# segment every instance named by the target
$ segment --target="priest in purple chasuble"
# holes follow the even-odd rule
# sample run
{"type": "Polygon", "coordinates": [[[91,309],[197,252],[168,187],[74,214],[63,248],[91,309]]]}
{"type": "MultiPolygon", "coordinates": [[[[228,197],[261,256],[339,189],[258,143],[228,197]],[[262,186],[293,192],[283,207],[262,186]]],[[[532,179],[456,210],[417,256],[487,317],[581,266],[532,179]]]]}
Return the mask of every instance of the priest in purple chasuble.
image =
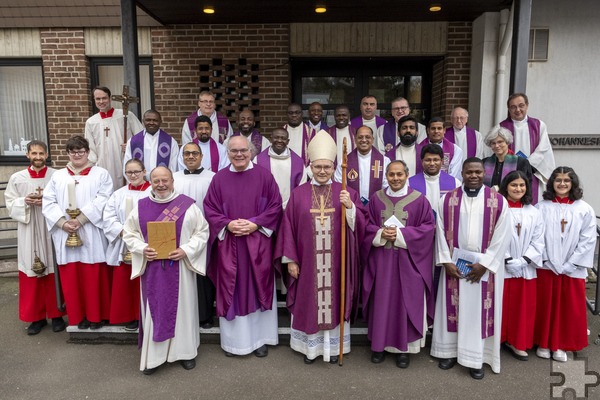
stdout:
{"type": "Polygon", "coordinates": [[[471,377],[481,380],[484,376],[483,363],[488,364],[496,374],[500,372],[501,321],[505,253],[510,242],[511,219],[506,201],[500,194],[483,185],[484,170],[482,161],[474,157],[466,160],[463,165],[463,186],[446,194],[441,201],[437,215],[436,248],[436,264],[443,266],[437,295],[431,351],[431,355],[441,359],[438,366],[443,369],[452,368],[456,362],[470,369],[471,377]],[[453,260],[453,254],[458,249],[468,251],[461,259],[453,260]]]}
{"type": "Polygon", "coordinates": [[[311,142],[308,149],[313,177],[312,181],[296,188],[291,194],[278,235],[278,240],[275,253],[276,265],[288,274],[287,281],[288,288],[287,306],[292,316],[290,346],[294,350],[304,354],[304,362],[310,364],[320,355],[325,362],[337,362],[340,339],[340,323],[344,322],[343,353],[350,352],[350,335],[349,322],[353,306],[357,305],[359,277],[358,272],[358,247],[365,228],[365,214],[357,193],[353,189],[341,190],[341,184],[332,181],[333,165],[336,155],[336,146],[331,136],[324,131],[320,131],[311,142]],[[341,215],[341,207],[346,207],[346,272],[345,313],[340,317],[341,215]]]}
{"type": "Polygon", "coordinates": [[[397,353],[396,363],[399,368],[407,368],[410,362],[409,353],[417,354],[424,345],[427,328],[433,322],[434,304],[432,277],[432,268],[434,248],[435,219],[429,202],[422,194],[406,185],[409,176],[404,162],[399,160],[389,164],[385,173],[390,187],[378,191],[372,196],[368,204],[369,216],[369,223],[363,244],[363,256],[368,254],[367,262],[363,271],[362,292],[363,315],[368,322],[368,336],[371,341],[372,362],[379,363],[384,360],[385,352],[397,353]]]}
{"type": "Polygon", "coordinates": [[[156,166],[164,166],[173,171],[177,171],[177,159],[179,148],[175,139],[160,128],[162,121],[160,113],[155,110],[147,110],[143,116],[143,122],[145,129],[135,134],[128,141],[125,150],[123,162],[123,171],[128,161],[132,159],[139,159],[144,164],[146,171],[146,179],[149,180],[149,174],[156,166]]]}
{"type": "Polygon", "coordinates": [[[216,288],[216,311],[220,321],[221,346],[227,356],[248,354],[254,352],[257,357],[264,357],[268,354],[267,345],[278,345],[277,316],[272,258],[274,243],[274,233],[278,226],[282,212],[281,197],[275,180],[270,172],[264,168],[256,166],[250,160],[250,141],[244,136],[233,136],[228,143],[228,151],[231,167],[219,171],[214,177],[204,201],[204,211],[210,226],[211,259],[208,272],[216,288]]]}
{"type": "MultiPolygon", "coordinates": [[[[346,171],[346,177],[347,185],[359,193],[362,203],[367,204],[371,196],[377,191],[388,186],[384,172],[390,160],[373,147],[374,139],[372,128],[366,126],[359,127],[355,134],[355,142],[357,147],[348,154],[348,163],[346,171]]],[[[337,165],[334,177],[334,181],[341,182],[341,163],[337,165]]]]}
{"type": "Polygon", "coordinates": [[[157,167],[151,173],[152,190],[150,196],[140,200],[125,222],[123,239],[132,254],[132,279],[140,276],[141,288],[140,324],[138,342],[141,351],[140,370],[147,375],[154,373],[160,365],[166,362],[180,361],[184,369],[188,370],[195,367],[195,360],[200,342],[198,312],[197,288],[195,274],[205,274],[206,266],[206,248],[209,232],[207,223],[193,199],[175,192],[172,173],[166,167],[157,167]],[[176,249],[170,252],[167,259],[158,259],[156,249],[148,246],[148,222],[175,222],[176,232],[176,249]]]}
{"type": "MultiPolygon", "coordinates": [[[[349,126],[350,118],[350,112],[348,107],[344,105],[341,105],[336,107],[334,112],[335,124],[334,126],[324,129],[331,135],[337,146],[336,160],[340,161],[342,157],[343,145],[343,139],[347,138],[347,152],[349,153],[356,147],[355,138],[357,129],[363,125],[355,126],[349,126]]],[[[339,163],[335,162],[336,166],[339,163]]]]}

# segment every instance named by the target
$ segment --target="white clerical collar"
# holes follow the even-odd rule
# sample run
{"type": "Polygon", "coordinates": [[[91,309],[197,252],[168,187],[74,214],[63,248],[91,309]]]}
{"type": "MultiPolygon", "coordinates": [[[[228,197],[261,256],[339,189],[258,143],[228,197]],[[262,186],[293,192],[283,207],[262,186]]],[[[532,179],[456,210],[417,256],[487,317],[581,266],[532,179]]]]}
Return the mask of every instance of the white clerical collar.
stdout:
{"type": "Polygon", "coordinates": [[[372,153],[372,148],[368,153],[364,155],[362,154],[357,150],[357,154],[359,158],[364,158],[362,159],[370,158],[372,153]]]}
{"type": "Polygon", "coordinates": [[[249,170],[253,168],[253,164],[252,161],[250,161],[248,166],[242,171],[238,171],[234,168],[233,164],[230,164],[229,166],[229,170],[232,172],[243,172],[249,170]]]}
{"type": "Polygon", "coordinates": [[[270,146],[268,152],[269,157],[276,159],[285,159],[290,158],[291,155],[288,148],[286,147],[284,151],[280,154],[274,153],[276,152],[272,150],[272,146],[270,146]]]}
{"type": "Polygon", "coordinates": [[[408,190],[408,186],[406,183],[401,189],[397,191],[393,191],[389,185],[386,189],[386,194],[391,197],[399,197],[406,196],[408,190]]]}
{"type": "Polygon", "coordinates": [[[310,121],[309,122],[309,127],[317,131],[320,130],[321,124],[321,122],[319,122],[319,123],[315,125],[310,121]]]}
{"type": "Polygon", "coordinates": [[[150,197],[151,201],[158,203],[165,203],[169,202],[179,195],[173,190],[170,195],[163,199],[157,197],[153,190],[152,192],[151,190],[151,195],[150,197]]]}
{"type": "Polygon", "coordinates": [[[512,119],[513,123],[516,124],[521,124],[526,123],[528,119],[528,115],[527,115],[522,119],[524,120],[519,121],[512,119]]]}
{"type": "Polygon", "coordinates": [[[457,129],[454,127],[453,127],[455,134],[465,133],[466,135],[466,125],[461,129],[457,129]]]}
{"type": "MultiPolygon", "coordinates": [[[[317,186],[322,186],[322,184],[318,183],[315,179],[314,176],[311,181],[311,184],[317,186]]],[[[332,180],[330,179],[324,184],[323,185],[328,185],[332,183],[332,180]]]]}
{"type": "Polygon", "coordinates": [[[369,122],[377,119],[376,118],[375,116],[370,119],[367,119],[363,117],[362,116],[363,121],[369,121],[369,122]]]}
{"type": "Polygon", "coordinates": [[[425,178],[425,180],[432,181],[432,182],[435,181],[439,180],[440,174],[440,172],[437,173],[439,174],[433,175],[428,175],[427,173],[423,173],[425,178]]]}

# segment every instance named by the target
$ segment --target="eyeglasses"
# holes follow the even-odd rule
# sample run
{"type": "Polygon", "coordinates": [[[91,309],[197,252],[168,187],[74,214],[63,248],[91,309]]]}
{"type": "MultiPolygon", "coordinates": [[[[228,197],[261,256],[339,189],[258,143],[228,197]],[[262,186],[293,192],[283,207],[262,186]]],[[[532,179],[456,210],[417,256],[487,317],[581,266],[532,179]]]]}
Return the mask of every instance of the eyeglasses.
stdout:
{"type": "Polygon", "coordinates": [[[144,171],[141,170],[136,170],[132,171],[125,171],[125,175],[126,174],[130,176],[138,175],[144,171]]]}
{"type": "Polygon", "coordinates": [[[199,156],[201,153],[198,151],[184,151],[183,154],[184,157],[188,157],[191,156],[195,158],[199,156]]]}
{"type": "Polygon", "coordinates": [[[570,179],[555,179],[555,181],[554,182],[559,184],[563,183],[561,184],[569,184],[573,181],[570,179]]]}
{"type": "Polygon", "coordinates": [[[69,151],[68,154],[72,156],[82,156],[86,154],[87,152],[87,150],[80,150],[76,151],[69,151]]]}
{"type": "Polygon", "coordinates": [[[396,107],[392,108],[392,111],[405,111],[409,109],[409,107],[407,106],[404,106],[400,107],[396,107]]]}
{"type": "Polygon", "coordinates": [[[311,165],[311,169],[312,168],[317,171],[323,171],[327,172],[332,170],[333,168],[333,166],[329,165],[322,166],[320,165],[311,165]]]}
{"type": "Polygon", "coordinates": [[[240,154],[244,154],[250,151],[249,150],[248,148],[245,149],[230,149],[228,150],[230,154],[235,155],[240,154]]]}

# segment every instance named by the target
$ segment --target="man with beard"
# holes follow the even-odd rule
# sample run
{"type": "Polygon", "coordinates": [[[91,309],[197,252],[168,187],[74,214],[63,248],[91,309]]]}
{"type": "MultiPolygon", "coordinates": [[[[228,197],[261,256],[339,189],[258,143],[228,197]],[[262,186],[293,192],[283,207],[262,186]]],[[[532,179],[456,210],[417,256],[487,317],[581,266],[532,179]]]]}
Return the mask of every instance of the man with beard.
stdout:
{"type": "Polygon", "coordinates": [[[47,323],[47,317],[52,319],[52,329],[55,333],[65,329],[65,323],[61,316],[65,314],[57,309],[54,282],[54,258],[52,252],[50,238],[42,212],[42,191],[49,181],[55,170],[46,166],[47,146],[44,142],[33,140],[28,143],[26,156],[30,161],[30,165],[27,169],[14,173],[10,178],[4,195],[7,209],[10,217],[17,222],[19,286],[19,318],[23,321],[31,323],[26,331],[28,335],[37,335],[47,323]],[[45,270],[33,269],[37,256],[45,266],[45,270]]]}
{"type": "MultiPolygon", "coordinates": [[[[251,110],[245,109],[239,113],[237,123],[238,131],[234,132],[232,136],[236,136],[243,135],[249,139],[253,146],[251,157],[253,158],[263,150],[267,148],[270,144],[269,140],[261,135],[259,131],[255,127],[256,123],[254,114],[251,110]]],[[[227,139],[224,144],[225,148],[227,145],[227,139]]]]}
{"type": "MultiPolygon", "coordinates": [[[[226,148],[211,137],[212,127],[212,123],[209,117],[202,115],[197,117],[195,123],[195,138],[189,141],[198,144],[203,155],[201,163],[202,167],[215,173],[224,168],[229,164],[226,148]]],[[[181,170],[185,169],[185,164],[183,158],[183,146],[179,152],[178,161],[178,169],[181,170]]],[[[187,144],[188,142],[183,142],[187,144]]]]}
{"type": "Polygon", "coordinates": [[[439,368],[446,370],[458,363],[469,368],[471,377],[480,380],[484,377],[483,363],[489,364],[495,374],[500,372],[501,322],[505,254],[511,239],[510,226],[512,222],[507,203],[503,196],[483,184],[484,168],[481,159],[469,158],[462,164],[463,186],[449,192],[442,198],[437,214],[436,253],[436,265],[443,265],[437,296],[431,350],[431,356],[440,358],[439,368]],[[457,249],[464,250],[460,259],[452,256],[457,249]]]}
{"type": "Polygon", "coordinates": [[[398,122],[398,130],[399,144],[394,148],[390,150],[385,154],[391,161],[398,160],[403,160],[406,164],[409,171],[409,176],[413,176],[415,173],[417,160],[416,149],[416,143],[418,135],[417,128],[417,122],[415,118],[411,116],[403,116],[398,122]]]}
{"type": "Polygon", "coordinates": [[[317,132],[321,130],[328,130],[328,126],[323,119],[323,110],[322,105],[318,102],[314,102],[309,105],[308,119],[308,123],[309,127],[313,129],[314,132],[317,132]]]}
{"type": "Polygon", "coordinates": [[[133,136],[127,143],[124,157],[123,168],[130,159],[135,158],[143,162],[146,170],[146,178],[149,179],[150,171],[158,166],[164,166],[173,171],[177,169],[177,159],[179,148],[175,139],[160,128],[162,121],[160,113],[155,110],[147,110],[143,116],[143,121],[145,129],[133,136]]]}
{"type": "Polygon", "coordinates": [[[351,152],[355,147],[354,139],[357,130],[360,126],[349,126],[350,112],[347,106],[343,105],[336,107],[334,116],[336,124],[328,129],[328,131],[336,144],[337,149],[336,156],[336,160],[340,161],[342,159],[343,143],[343,138],[347,138],[347,153],[351,152]]]}
{"type": "MultiPolygon", "coordinates": [[[[397,134],[398,122],[402,117],[411,115],[411,109],[407,100],[401,96],[392,101],[391,106],[391,111],[393,119],[388,121],[384,127],[382,135],[376,135],[375,140],[375,146],[382,154],[389,151],[398,144],[399,138],[397,134]]],[[[426,138],[426,127],[422,124],[418,122],[418,135],[417,142],[420,142],[426,138]]]]}
{"type": "Polygon", "coordinates": [[[301,158],[288,148],[289,138],[288,132],[284,129],[280,128],[276,128],[271,135],[272,145],[259,154],[255,160],[256,164],[269,170],[275,178],[282,198],[282,205],[285,210],[291,191],[301,184],[305,182],[308,173],[301,158]]]}
{"type": "Polygon", "coordinates": [[[287,130],[289,134],[289,143],[288,147],[302,158],[305,166],[308,166],[309,162],[307,151],[308,144],[314,135],[315,133],[307,124],[303,122],[302,111],[301,107],[298,103],[293,103],[288,106],[287,113],[288,123],[283,128],[287,130]]]}
{"type": "MultiPolygon", "coordinates": [[[[442,119],[438,117],[433,117],[429,122],[427,128],[427,138],[416,145],[416,154],[420,156],[422,148],[429,144],[434,144],[442,148],[443,152],[442,163],[441,169],[457,179],[462,179],[461,173],[462,161],[463,163],[462,150],[457,145],[444,138],[445,131],[444,127],[444,123],[442,119]]],[[[422,165],[418,161],[416,164],[416,172],[418,173],[422,172],[422,165]]]]}
{"type": "Polygon", "coordinates": [[[216,111],[216,104],[214,94],[208,91],[203,91],[199,93],[198,110],[190,114],[184,122],[182,130],[182,143],[185,144],[195,140],[197,137],[195,133],[195,122],[198,116],[205,116],[209,118],[211,122],[211,128],[210,137],[211,137],[220,144],[222,144],[226,138],[232,135],[233,131],[230,123],[227,117],[216,111]]]}

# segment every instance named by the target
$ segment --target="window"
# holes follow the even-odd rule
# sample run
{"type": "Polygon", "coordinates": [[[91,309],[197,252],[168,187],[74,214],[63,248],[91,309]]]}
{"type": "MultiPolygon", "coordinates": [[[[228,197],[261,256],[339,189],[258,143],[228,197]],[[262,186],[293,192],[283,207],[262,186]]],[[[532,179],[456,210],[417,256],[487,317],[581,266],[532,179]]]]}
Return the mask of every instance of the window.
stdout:
{"type": "Polygon", "coordinates": [[[544,28],[534,28],[530,30],[529,45],[528,60],[529,62],[538,61],[548,61],[549,30],[550,29],[544,28]]]}
{"type": "Polygon", "coordinates": [[[0,135],[2,139],[0,151],[0,159],[3,164],[19,164],[28,162],[23,156],[26,152],[26,146],[29,141],[36,139],[48,143],[48,136],[42,64],[41,60],[12,60],[2,59],[0,63],[0,125],[2,129],[0,135]]]}
{"type": "MultiPolygon", "coordinates": [[[[90,60],[92,83],[91,87],[100,86],[105,86],[109,88],[114,96],[122,93],[122,88],[124,83],[122,58],[95,58],[90,60]]],[[[140,114],[152,108],[153,90],[151,59],[147,57],[139,59],[139,74],[140,84],[138,97],[140,97],[140,114]]],[[[113,100],[112,105],[116,108],[122,108],[122,104],[113,100]]],[[[94,104],[94,112],[98,111],[94,104]]]]}

